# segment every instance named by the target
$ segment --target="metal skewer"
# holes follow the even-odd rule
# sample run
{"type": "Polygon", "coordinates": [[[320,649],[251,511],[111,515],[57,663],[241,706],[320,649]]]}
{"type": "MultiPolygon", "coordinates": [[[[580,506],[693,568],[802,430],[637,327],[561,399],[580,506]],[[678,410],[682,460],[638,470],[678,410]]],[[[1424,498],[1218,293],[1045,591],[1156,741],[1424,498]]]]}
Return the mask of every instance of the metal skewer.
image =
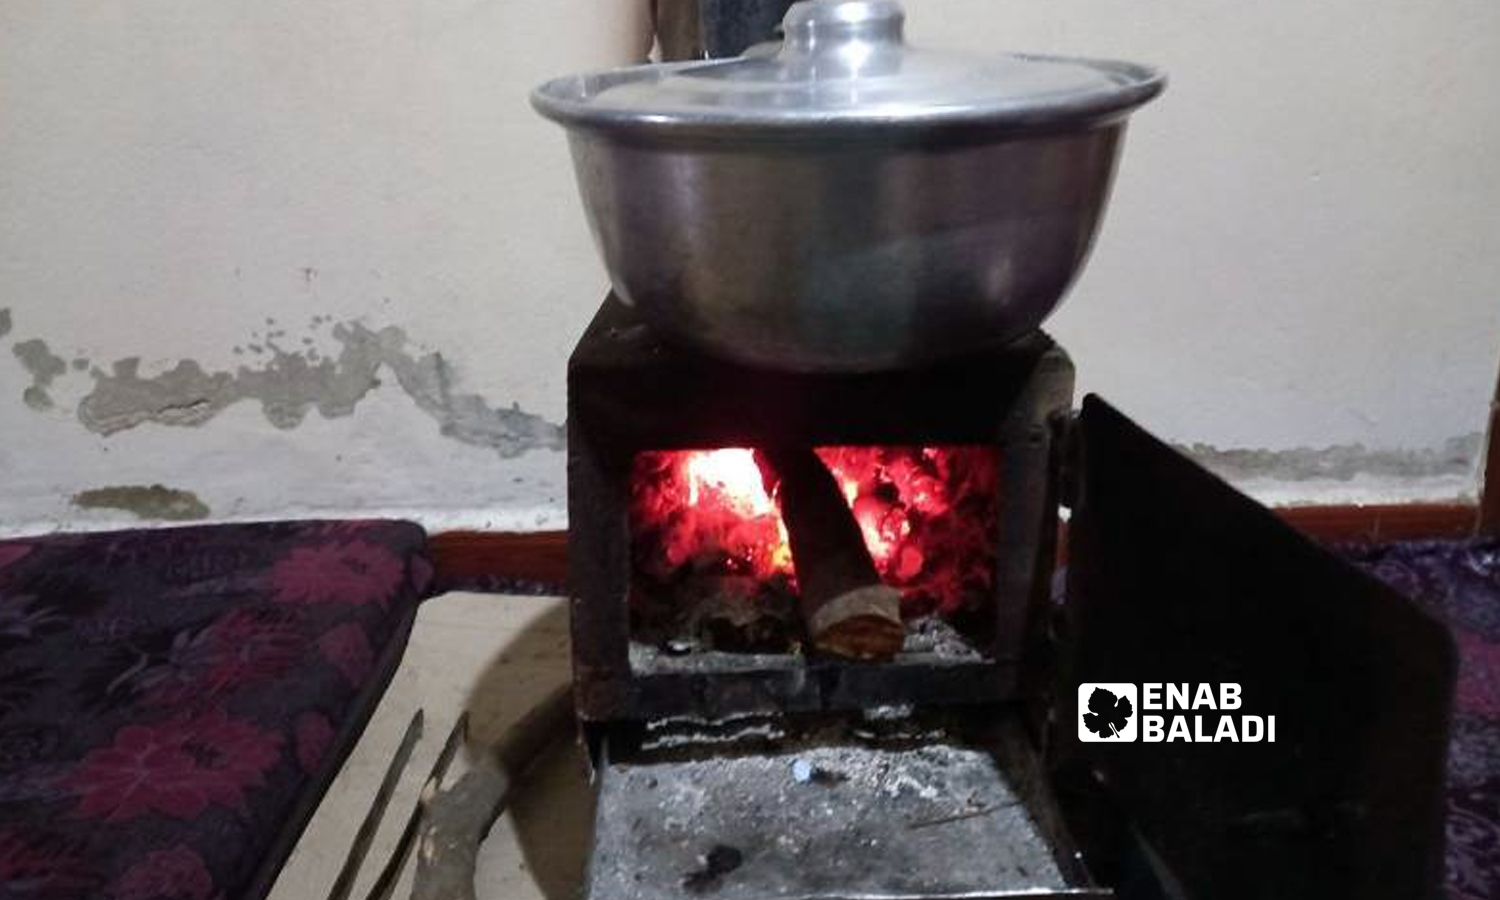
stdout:
{"type": "Polygon", "coordinates": [[[388,766],[370,807],[356,833],[347,857],[328,895],[328,900],[347,900],[351,893],[360,868],[367,854],[392,795],[410,759],[413,750],[422,735],[424,719],[423,710],[419,708],[413,716],[397,749],[388,766]]]}
{"type": "Polygon", "coordinates": [[[405,864],[409,856],[431,800],[441,784],[442,779],[467,734],[468,713],[466,710],[459,718],[448,735],[444,745],[432,767],[395,847],[367,895],[365,900],[390,900],[405,864]]]}

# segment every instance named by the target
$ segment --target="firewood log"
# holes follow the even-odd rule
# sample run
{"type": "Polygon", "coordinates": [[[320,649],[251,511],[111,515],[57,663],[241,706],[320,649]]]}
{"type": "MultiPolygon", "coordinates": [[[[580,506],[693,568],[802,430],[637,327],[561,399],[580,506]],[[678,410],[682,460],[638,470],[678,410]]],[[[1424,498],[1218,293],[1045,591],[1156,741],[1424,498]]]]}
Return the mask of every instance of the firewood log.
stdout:
{"type": "Polygon", "coordinates": [[[776,498],[787,530],[799,591],[799,609],[813,650],[827,654],[866,661],[889,660],[901,650],[906,634],[900,615],[900,591],[883,584],[855,519],[834,477],[810,448],[767,447],[755,454],[768,489],[776,498]]]}

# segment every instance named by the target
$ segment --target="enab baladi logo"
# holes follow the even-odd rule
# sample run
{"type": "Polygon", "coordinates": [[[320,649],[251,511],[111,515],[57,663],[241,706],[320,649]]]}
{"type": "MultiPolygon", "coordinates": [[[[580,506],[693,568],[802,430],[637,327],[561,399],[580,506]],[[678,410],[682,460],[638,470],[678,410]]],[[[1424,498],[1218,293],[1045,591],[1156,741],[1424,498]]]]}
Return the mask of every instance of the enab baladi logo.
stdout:
{"type": "Polygon", "coordinates": [[[1238,683],[1109,683],[1087,682],[1078,687],[1078,736],[1083,742],[1208,743],[1274,743],[1276,739],[1276,717],[1243,713],[1243,693],[1238,683]]]}

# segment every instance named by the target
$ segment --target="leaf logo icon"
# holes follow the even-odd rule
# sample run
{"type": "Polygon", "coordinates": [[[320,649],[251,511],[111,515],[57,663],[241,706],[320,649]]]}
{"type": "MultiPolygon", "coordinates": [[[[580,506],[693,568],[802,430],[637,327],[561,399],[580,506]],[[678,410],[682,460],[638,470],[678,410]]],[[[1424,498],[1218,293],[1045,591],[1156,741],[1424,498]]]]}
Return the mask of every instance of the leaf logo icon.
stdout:
{"type": "Polygon", "coordinates": [[[1118,696],[1102,687],[1095,687],[1089,697],[1088,704],[1088,712],[1082,715],[1084,727],[1099,737],[1105,739],[1121,737],[1121,733],[1125,730],[1134,711],[1129,696],[1118,696]]]}

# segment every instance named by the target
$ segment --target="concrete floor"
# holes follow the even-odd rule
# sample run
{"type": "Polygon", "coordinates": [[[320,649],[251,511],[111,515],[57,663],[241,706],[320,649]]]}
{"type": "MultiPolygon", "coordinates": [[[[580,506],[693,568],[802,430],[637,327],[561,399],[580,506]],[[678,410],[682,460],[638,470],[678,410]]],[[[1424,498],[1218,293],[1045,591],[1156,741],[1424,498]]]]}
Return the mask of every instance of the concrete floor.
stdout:
{"type": "MultiPolygon", "coordinates": [[[[415,709],[425,709],[425,728],[361,871],[352,898],[363,898],[392,848],[431,765],[460,712],[470,710],[470,742],[451,767],[444,784],[450,786],[476,752],[493,742],[502,730],[569,676],[566,608],[560,599],[455,593],[429,600],[420,610],[406,654],[370,724],[309,825],[273,889],[271,900],[324,900],[346,856],[354,834],[415,709]]],[[[477,897],[510,900],[573,900],[581,883],[592,813],[582,753],[570,742],[559,742],[521,787],[481,850],[476,881],[477,897]]],[[[394,897],[408,898],[414,862],[410,862],[394,897]]]]}

